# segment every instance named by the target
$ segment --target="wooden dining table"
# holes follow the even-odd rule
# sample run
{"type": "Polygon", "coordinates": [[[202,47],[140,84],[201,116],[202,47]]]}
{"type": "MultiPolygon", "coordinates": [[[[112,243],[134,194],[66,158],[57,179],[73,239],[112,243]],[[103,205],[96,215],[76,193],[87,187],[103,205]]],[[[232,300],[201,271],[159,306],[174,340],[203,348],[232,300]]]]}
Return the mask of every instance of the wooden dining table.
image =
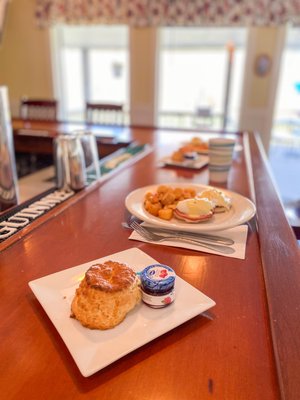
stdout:
{"type": "Polygon", "coordinates": [[[58,135],[67,134],[71,134],[77,131],[89,131],[94,133],[97,141],[99,156],[104,157],[119,149],[127,146],[132,142],[131,131],[125,126],[115,126],[91,124],[77,121],[51,121],[29,120],[18,118],[13,118],[12,123],[14,138],[14,143],[15,151],[18,152],[53,155],[53,141],[58,135]]]}
{"type": "MultiPolygon", "coordinates": [[[[1,360],[0,391],[2,399],[24,399],[179,400],[271,400],[276,399],[295,400],[300,398],[300,277],[299,248],[287,220],[272,178],[259,135],[249,132],[225,134],[236,139],[239,147],[235,154],[227,183],[217,186],[251,199],[256,206],[256,216],[247,222],[248,230],[245,258],[240,259],[193,250],[128,240],[131,231],[120,225],[129,218],[124,203],[127,195],[136,189],[155,184],[170,183],[210,185],[208,167],[197,170],[161,166],[159,161],[195,136],[207,139],[218,134],[210,132],[185,132],[147,128],[130,128],[130,137],[152,146],[152,151],[135,162],[126,164],[107,179],[87,187],[36,220],[13,237],[0,244],[1,320],[0,336],[1,340],[0,353],[1,360]],[[28,282],[104,257],[132,248],[137,248],[159,262],[171,266],[180,278],[216,302],[215,306],[137,348],[88,377],[82,376],[67,347],[42,306],[29,287],[28,282]]],[[[113,328],[111,332],[117,345],[122,339],[113,328]]]]}

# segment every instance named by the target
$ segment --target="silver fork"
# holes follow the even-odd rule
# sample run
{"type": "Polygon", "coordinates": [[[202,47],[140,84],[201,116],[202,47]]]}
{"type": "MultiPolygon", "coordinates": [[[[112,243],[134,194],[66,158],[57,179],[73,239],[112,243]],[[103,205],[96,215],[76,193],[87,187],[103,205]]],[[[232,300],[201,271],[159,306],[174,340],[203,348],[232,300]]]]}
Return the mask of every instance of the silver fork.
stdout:
{"type": "Polygon", "coordinates": [[[213,250],[226,254],[231,254],[235,251],[233,248],[226,246],[214,244],[208,244],[204,242],[199,239],[193,239],[181,237],[181,236],[176,234],[175,232],[166,236],[159,235],[149,231],[144,228],[135,221],[129,225],[139,234],[147,240],[152,242],[175,241],[183,242],[196,245],[213,250]]]}

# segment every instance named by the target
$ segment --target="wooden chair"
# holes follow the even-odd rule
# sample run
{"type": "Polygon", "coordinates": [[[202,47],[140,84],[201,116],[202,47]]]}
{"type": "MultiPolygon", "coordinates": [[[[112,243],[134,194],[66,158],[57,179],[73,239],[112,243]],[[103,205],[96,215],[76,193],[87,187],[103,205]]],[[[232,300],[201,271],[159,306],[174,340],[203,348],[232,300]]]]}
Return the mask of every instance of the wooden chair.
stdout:
{"type": "Polygon", "coordinates": [[[36,120],[53,121],[57,121],[57,114],[58,102],[55,100],[31,99],[22,98],[20,104],[20,118],[27,120],[36,120]]]}
{"type": "Polygon", "coordinates": [[[94,103],[86,102],[86,122],[90,124],[95,123],[106,125],[124,125],[124,118],[123,105],[119,104],[99,103],[94,103]]]}
{"type": "MultiPolygon", "coordinates": [[[[20,102],[20,118],[24,120],[57,121],[57,114],[58,102],[55,100],[33,99],[22,98],[20,102]]],[[[24,152],[17,152],[16,157],[17,173],[19,178],[27,175],[52,164],[53,162],[52,156],[48,156],[44,154],[40,154],[33,152],[28,153],[24,152]]]]}
{"type": "Polygon", "coordinates": [[[213,116],[212,111],[210,107],[198,107],[195,112],[194,119],[194,126],[197,127],[202,128],[200,127],[208,128],[212,126],[213,122],[213,116]]]}
{"type": "Polygon", "coordinates": [[[286,214],[286,215],[291,226],[298,241],[299,239],[300,241],[300,200],[299,200],[288,203],[287,202],[284,206],[286,214]]]}

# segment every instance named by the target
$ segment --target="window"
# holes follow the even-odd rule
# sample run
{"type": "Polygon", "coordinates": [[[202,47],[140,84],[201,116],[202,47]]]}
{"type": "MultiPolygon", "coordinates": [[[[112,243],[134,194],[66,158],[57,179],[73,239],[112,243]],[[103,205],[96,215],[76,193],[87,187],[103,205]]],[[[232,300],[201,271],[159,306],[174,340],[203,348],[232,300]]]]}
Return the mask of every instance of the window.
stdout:
{"type": "Polygon", "coordinates": [[[55,72],[56,91],[60,106],[60,118],[68,120],[84,120],[85,102],[123,103],[125,111],[128,107],[129,100],[128,79],[129,68],[128,61],[128,28],[124,26],[61,26],[53,27],[53,48],[55,63],[54,74],[55,72]]]}
{"type": "Polygon", "coordinates": [[[227,128],[236,128],[238,124],[242,83],[245,55],[246,29],[218,28],[162,28],[160,38],[159,97],[158,95],[159,113],[158,122],[160,126],[177,126],[191,128],[202,126],[213,128],[219,128],[223,127],[224,110],[227,115],[226,122],[227,128]],[[234,45],[233,60],[229,66],[229,51],[234,45]],[[228,93],[228,115],[225,109],[225,94],[228,93]],[[230,67],[230,76],[228,80],[228,67],[230,67]]]}

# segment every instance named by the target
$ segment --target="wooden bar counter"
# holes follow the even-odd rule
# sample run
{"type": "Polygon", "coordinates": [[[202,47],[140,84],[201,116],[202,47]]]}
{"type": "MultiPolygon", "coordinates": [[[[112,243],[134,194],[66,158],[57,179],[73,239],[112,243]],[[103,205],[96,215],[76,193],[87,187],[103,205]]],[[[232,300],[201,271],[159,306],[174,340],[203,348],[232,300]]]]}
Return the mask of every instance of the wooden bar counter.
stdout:
{"type": "Polygon", "coordinates": [[[257,214],[249,223],[245,260],[128,240],[130,232],[120,226],[126,217],[124,199],[131,191],[150,184],[179,182],[209,184],[207,168],[196,172],[180,169],[158,167],[158,162],[162,156],[170,153],[196,134],[146,129],[132,129],[132,137],[153,145],[153,151],[135,163],[127,166],[103,182],[89,187],[55,208],[21,231],[17,238],[0,245],[1,319],[1,358],[0,391],[2,399],[31,399],[172,400],[269,400],[278,399],[295,400],[300,398],[300,283],[299,250],[272,181],[259,139],[252,133],[236,134],[243,148],[236,155],[226,188],[252,199],[256,203],[257,214]],[[123,357],[88,378],[82,376],[63,341],[28,285],[29,281],[133,247],[140,249],[158,261],[174,267],[177,275],[213,299],[217,304],[207,312],[211,318],[199,315],[123,357]]]}

